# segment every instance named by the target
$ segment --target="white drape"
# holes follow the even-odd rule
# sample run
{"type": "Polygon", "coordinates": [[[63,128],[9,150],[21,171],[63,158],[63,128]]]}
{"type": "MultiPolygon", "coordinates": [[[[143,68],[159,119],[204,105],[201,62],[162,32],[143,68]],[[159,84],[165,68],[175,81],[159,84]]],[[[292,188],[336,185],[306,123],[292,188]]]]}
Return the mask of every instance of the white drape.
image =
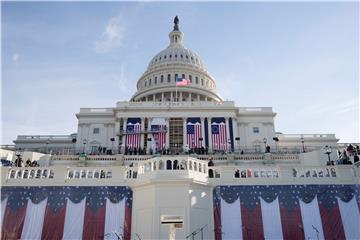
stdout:
{"type": "Polygon", "coordinates": [[[273,202],[269,203],[268,203],[261,198],[260,197],[261,204],[262,216],[264,235],[265,239],[283,239],[282,228],[280,213],[278,198],[276,198],[273,202]]]}
{"type": "Polygon", "coordinates": [[[347,203],[338,198],[338,203],[341,217],[343,225],[346,238],[347,239],[360,239],[360,216],[355,196],[347,203]]]}
{"type": "Polygon", "coordinates": [[[118,203],[113,203],[108,199],[106,199],[106,203],[105,222],[104,239],[117,239],[119,238],[115,235],[118,234],[119,236],[123,234],[123,230],[125,214],[125,197],[123,200],[118,203]]]}
{"type": "Polygon", "coordinates": [[[221,224],[222,238],[223,240],[227,239],[231,240],[236,239],[241,239],[243,238],[242,234],[242,230],[241,211],[240,201],[238,198],[234,203],[230,204],[226,203],[227,202],[222,199],[221,200],[221,224]]]}
{"type": "Polygon", "coordinates": [[[317,230],[319,233],[318,232],[319,239],[324,239],[322,224],[318,203],[317,196],[311,201],[311,202],[307,204],[300,200],[299,199],[300,204],[301,212],[303,227],[305,235],[305,239],[317,239],[317,230]]]}
{"type": "Polygon", "coordinates": [[[0,229],[2,226],[2,224],[6,208],[7,203],[7,199],[9,198],[7,198],[2,201],[1,202],[1,214],[0,225],[0,229]]]}
{"type": "Polygon", "coordinates": [[[42,230],[43,226],[45,211],[47,203],[47,198],[37,204],[32,203],[32,202],[29,198],[27,204],[25,217],[24,224],[22,231],[21,239],[41,239],[42,230]]]}
{"type": "Polygon", "coordinates": [[[82,239],[83,230],[84,218],[85,212],[86,198],[85,198],[80,202],[76,204],[71,201],[71,200],[67,198],[67,201],[65,217],[64,228],[63,239],[82,239]]]}

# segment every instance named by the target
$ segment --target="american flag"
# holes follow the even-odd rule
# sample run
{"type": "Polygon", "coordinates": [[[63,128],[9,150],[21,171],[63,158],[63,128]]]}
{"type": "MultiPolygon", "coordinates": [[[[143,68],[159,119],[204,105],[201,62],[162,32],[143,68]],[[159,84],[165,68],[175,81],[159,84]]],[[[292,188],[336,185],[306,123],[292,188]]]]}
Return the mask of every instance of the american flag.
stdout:
{"type": "Polygon", "coordinates": [[[360,185],[255,185],[251,186],[237,185],[231,186],[219,186],[214,188],[214,216],[215,240],[226,239],[360,239],[360,185]]]}
{"type": "Polygon", "coordinates": [[[70,186],[58,186],[54,187],[1,187],[1,219],[2,224],[1,239],[117,239],[114,231],[125,239],[130,240],[131,234],[132,191],[129,187],[109,186],[86,187],[70,186]]]}
{"type": "Polygon", "coordinates": [[[154,133],[152,133],[155,144],[155,146],[157,150],[161,150],[165,148],[166,144],[166,125],[151,125],[151,131],[154,133]]]}
{"type": "Polygon", "coordinates": [[[202,137],[202,133],[201,128],[200,118],[188,118],[187,121],[187,144],[189,147],[190,148],[197,148],[201,147],[201,141],[198,139],[202,137]]]}
{"type": "Polygon", "coordinates": [[[223,118],[213,118],[212,121],[211,125],[212,139],[212,144],[213,150],[226,150],[227,146],[227,139],[226,128],[225,119],[223,118]]]}
{"type": "Polygon", "coordinates": [[[139,118],[129,118],[127,122],[126,131],[127,135],[126,136],[126,146],[132,148],[136,148],[140,147],[140,142],[141,136],[140,138],[141,124],[141,119],[139,118]]]}
{"type": "Polygon", "coordinates": [[[191,81],[185,78],[177,78],[176,80],[176,84],[177,88],[179,86],[186,86],[191,84],[191,81]]]}

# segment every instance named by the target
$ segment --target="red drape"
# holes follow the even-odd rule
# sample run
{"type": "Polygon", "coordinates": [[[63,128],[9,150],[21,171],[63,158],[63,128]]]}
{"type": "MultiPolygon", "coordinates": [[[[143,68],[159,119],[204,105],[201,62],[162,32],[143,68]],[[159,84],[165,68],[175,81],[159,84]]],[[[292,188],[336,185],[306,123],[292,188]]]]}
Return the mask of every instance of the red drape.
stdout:
{"type": "Polygon", "coordinates": [[[44,221],[42,233],[42,239],[57,240],[61,240],[63,236],[64,223],[65,221],[66,206],[65,206],[61,208],[56,212],[55,212],[50,208],[52,207],[47,206],[45,210],[44,221]]]}
{"type": "Polygon", "coordinates": [[[94,212],[93,211],[90,207],[86,207],[85,210],[84,222],[83,231],[83,238],[84,240],[93,239],[102,239],[104,238],[105,218],[105,207],[103,204],[103,206],[99,208],[94,212]]]}
{"type": "Polygon", "coordinates": [[[125,215],[124,226],[124,230],[123,234],[124,236],[124,240],[130,240],[131,238],[131,230],[132,212],[132,208],[129,207],[125,201],[125,215]]]}
{"type": "Polygon", "coordinates": [[[214,230],[215,240],[221,240],[222,238],[222,236],[221,231],[222,233],[221,224],[221,205],[219,204],[214,207],[214,230]]]}
{"type": "Polygon", "coordinates": [[[280,206],[280,212],[282,228],[283,236],[284,239],[295,240],[301,239],[301,240],[305,239],[304,231],[303,227],[301,214],[301,210],[298,203],[292,210],[288,210],[288,209],[282,206],[280,206]]]}
{"type": "Polygon", "coordinates": [[[15,211],[13,211],[10,207],[6,207],[3,220],[2,233],[1,238],[2,240],[11,239],[20,239],[21,237],[23,227],[25,218],[26,209],[26,205],[24,206],[19,208],[15,211]]]}
{"type": "Polygon", "coordinates": [[[322,221],[323,231],[325,239],[338,239],[345,239],[345,235],[341,217],[339,207],[337,201],[331,208],[327,208],[319,204],[320,215],[322,221]]]}
{"type": "Polygon", "coordinates": [[[241,207],[241,218],[243,226],[242,227],[243,239],[264,239],[263,225],[262,222],[261,206],[260,203],[251,209],[246,208],[246,206],[242,204],[241,207]]]}

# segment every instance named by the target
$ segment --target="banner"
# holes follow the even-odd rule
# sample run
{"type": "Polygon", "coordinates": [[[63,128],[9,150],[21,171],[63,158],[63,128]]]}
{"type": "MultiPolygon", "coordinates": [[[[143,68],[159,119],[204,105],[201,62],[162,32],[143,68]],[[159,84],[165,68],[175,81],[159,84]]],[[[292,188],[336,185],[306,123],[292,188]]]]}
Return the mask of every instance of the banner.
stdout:
{"type": "Polygon", "coordinates": [[[141,119],[139,118],[130,118],[127,120],[126,131],[126,141],[125,146],[129,148],[138,148],[140,147],[141,133],[141,119]]]}
{"type": "Polygon", "coordinates": [[[187,134],[186,138],[187,140],[187,144],[190,149],[197,148],[201,148],[202,144],[202,141],[199,139],[202,138],[201,122],[200,118],[188,118],[187,121],[187,134]]]}
{"type": "Polygon", "coordinates": [[[219,186],[214,189],[214,209],[215,239],[219,240],[222,239],[360,239],[360,203],[360,185],[284,185],[268,186],[264,185],[248,186],[238,186],[219,186]]]}
{"type": "Polygon", "coordinates": [[[225,118],[212,118],[211,121],[212,146],[213,150],[222,150],[224,151],[228,149],[227,135],[226,131],[226,127],[225,118]]]}
{"type": "Polygon", "coordinates": [[[1,190],[1,207],[3,211],[1,220],[2,224],[1,239],[111,239],[118,239],[116,234],[124,239],[130,240],[131,226],[132,190],[127,187],[79,187],[73,186],[71,187],[3,187],[1,190]]]}
{"type": "Polygon", "coordinates": [[[167,131],[166,127],[166,123],[165,118],[153,118],[151,122],[151,130],[153,138],[153,144],[152,146],[153,150],[162,150],[166,148],[166,131],[167,131]]]}

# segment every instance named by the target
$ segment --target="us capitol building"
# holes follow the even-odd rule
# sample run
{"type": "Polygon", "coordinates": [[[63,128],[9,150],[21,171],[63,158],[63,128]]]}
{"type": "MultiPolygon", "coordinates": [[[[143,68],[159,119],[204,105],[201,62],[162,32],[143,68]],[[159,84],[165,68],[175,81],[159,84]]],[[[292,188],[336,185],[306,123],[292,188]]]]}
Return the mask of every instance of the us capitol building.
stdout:
{"type": "Polygon", "coordinates": [[[2,154],[13,154],[13,163],[22,158],[25,163],[1,168],[1,239],[8,239],[209,239],[360,239],[360,179],[359,150],[340,145],[334,134],[286,134],[275,131],[274,121],[276,114],[271,107],[237,107],[233,101],[224,101],[217,91],[215,78],[207,71],[199,55],[184,46],[184,33],[179,30],[179,18],[175,17],[173,30],[169,34],[169,45],[150,60],[148,67],[136,83],[137,90],[130,100],[117,102],[115,107],[105,108],[82,108],[76,115],[78,122],[77,133],[66,135],[19,135],[14,142],[16,151],[2,149],[2,154]],[[39,166],[32,166],[30,162],[36,158],[39,166]],[[341,158],[338,151],[344,152],[341,158]]]}

